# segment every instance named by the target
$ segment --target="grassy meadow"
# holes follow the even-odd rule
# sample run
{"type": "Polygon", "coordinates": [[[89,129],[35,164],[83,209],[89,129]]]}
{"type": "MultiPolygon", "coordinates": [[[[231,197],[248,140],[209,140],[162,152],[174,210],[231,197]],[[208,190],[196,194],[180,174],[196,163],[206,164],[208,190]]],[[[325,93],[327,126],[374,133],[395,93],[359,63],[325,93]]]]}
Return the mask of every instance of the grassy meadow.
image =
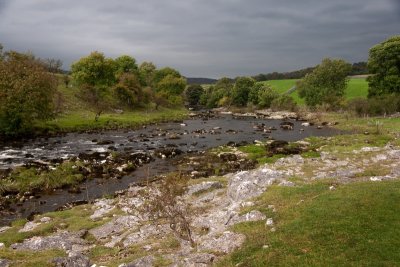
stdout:
{"type": "Polygon", "coordinates": [[[294,187],[285,187],[273,186],[257,200],[258,208],[274,219],[276,231],[272,232],[267,229],[264,222],[243,223],[235,226],[234,230],[243,233],[247,236],[247,240],[243,247],[219,262],[216,266],[397,266],[400,262],[399,246],[400,224],[400,181],[396,180],[377,183],[369,182],[358,182],[339,186],[335,191],[328,190],[333,181],[323,180],[294,187]],[[267,205],[274,205],[278,211],[272,212],[267,205]]]}
{"type": "MultiPolygon", "coordinates": [[[[345,99],[350,99],[358,97],[367,97],[368,91],[368,83],[364,77],[350,77],[347,88],[345,94],[345,99]]],[[[285,80],[273,80],[261,82],[261,83],[269,85],[273,88],[280,93],[284,93],[294,86],[298,80],[296,79],[287,79],[285,80]]],[[[291,95],[294,99],[299,105],[305,105],[304,99],[302,99],[298,96],[298,92],[294,91],[291,95]]]]}
{"type": "Polygon", "coordinates": [[[171,108],[160,107],[157,109],[151,106],[145,106],[129,111],[125,111],[121,114],[110,110],[106,111],[100,115],[97,121],[95,121],[95,111],[79,97],[79,90],[77,87],[73,86],[66,87],[62,82],[58,87],[58,99],[60,108],[60,111],[54,119],[49,121],[37,123],[36,127],[38,131],[59,132],[65,132],[85,130],[96,129],[108,129],[130,127],[134,127],[155,122],[159,122],[171,120],[179,120],[185,118],[187,114],[187,110],[183,107],[171,108]]]}

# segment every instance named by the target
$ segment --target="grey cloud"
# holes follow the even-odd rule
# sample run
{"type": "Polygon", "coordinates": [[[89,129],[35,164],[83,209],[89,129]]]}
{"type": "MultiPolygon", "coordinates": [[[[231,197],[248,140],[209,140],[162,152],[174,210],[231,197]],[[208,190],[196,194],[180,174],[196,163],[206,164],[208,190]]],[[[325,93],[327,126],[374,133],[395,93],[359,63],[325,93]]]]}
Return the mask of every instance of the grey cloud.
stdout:
{"type": "Polygon", "coordinates": [[[366,60],[371,46],[395,34],[399,34],[400,18],[400,6],[398,0],[338,0],[334,1],[320,0],[246,0],[173,0],[167,1],[157,0],[137,1],[125,0],[113,1],[83,0],[77,1],[57,0],[18,0],[8,1],[0,0],[0,42],[5,45],[6,49],[31,50],[41,57],[52,57],[61,58],[67,67],[74,61],[94,50],[104,51],[107,56],[113,57],[123,54],[131,54],[139,61],[152,61],[159,66],[169,65],[178,69],[185,75],[214,77],[244,75],[253,75],[261,72],[278,71],[287,71],[317,64],[324,57],[341,57],[351,62],[366,60]]]}

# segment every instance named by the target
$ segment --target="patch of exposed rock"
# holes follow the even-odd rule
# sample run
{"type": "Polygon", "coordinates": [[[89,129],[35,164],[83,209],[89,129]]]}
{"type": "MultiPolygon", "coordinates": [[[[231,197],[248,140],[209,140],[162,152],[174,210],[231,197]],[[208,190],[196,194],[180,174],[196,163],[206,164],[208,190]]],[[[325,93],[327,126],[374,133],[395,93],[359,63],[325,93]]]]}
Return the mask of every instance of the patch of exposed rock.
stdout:
{"type": "Polygon", "coordinates": [[[61,249],[67,251],[72,251],[79,252],[84,251],[90,248],[90,246],[87,241],[82,238],[86,234],[86,230],[81,230],[83,231],[76,232],[60,231],[52,235],[43,237],[37,236],[24,240],[22,243],[16,243],[11,245],[10,247],[16,250],[28,250],[41,251],[51,249],[61,249]]]}
{"type": "Polygon", "coordinates": [[[53,264],[57,267],[88,267],[92,266],[90,261],[88,257],[83,255],[79,253],[70,253],[73,254],[68,256],[69,257],[59,257],[52,260],[53,264]]]}

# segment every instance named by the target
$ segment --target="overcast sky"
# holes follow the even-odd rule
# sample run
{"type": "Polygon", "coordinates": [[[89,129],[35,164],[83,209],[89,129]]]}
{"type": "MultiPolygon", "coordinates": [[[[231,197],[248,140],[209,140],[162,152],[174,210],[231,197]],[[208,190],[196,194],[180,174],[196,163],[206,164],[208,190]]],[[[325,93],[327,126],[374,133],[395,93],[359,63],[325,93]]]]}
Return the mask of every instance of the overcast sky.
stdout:
{"type": "Polygon", "coordinates": [[[58,58],[63,60],[65,69],[69,68],[71,63],[95,50],[103,52],[109,57],[127,54],[134,56],[138,62],[151,61],[159,67],[168,66],[176,68],[185,76],[218,78],[224,76],[252,75],[274,71],[289,71],[318,64],[323,57],[339,57],[351,62],[367,61],[369,48],[395,34],[400,34],[400,0],[143,0],[0,0],[0,42],[4,45],[6,50],[31,51],[37,56],[45,58],[58,58]]]}

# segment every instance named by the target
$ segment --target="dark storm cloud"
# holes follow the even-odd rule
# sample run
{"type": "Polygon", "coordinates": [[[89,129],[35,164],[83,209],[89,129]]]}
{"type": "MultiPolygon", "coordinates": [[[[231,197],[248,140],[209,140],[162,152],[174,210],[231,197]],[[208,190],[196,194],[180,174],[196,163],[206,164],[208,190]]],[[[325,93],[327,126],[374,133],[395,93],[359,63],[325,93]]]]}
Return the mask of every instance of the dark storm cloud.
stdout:
{"type": "Polygon", "coordinates": [[[137,1],[60,0],[0,0],[0,42],[4,44],[6,49],[31,50],[41,57],[52,57],[61,58],[67,67],[74,61],[94,50],[99,50],[112,57],[122,54],[132,54],[139,61],[149,60],[160,66],[170,65],[180,70],[184,75],[213,77],[257,74],[261,72],[278,71],[287,71],[317,64],[324,57],[340,57],[352,62],[366,60],[371,46],[382,41],[392,35],[400,33],[400,3],[396,0],[338,0],[334,1],[308,0],[299,1],[291,0],[173,0],[166,1],[158,0],[137,1]]]}

